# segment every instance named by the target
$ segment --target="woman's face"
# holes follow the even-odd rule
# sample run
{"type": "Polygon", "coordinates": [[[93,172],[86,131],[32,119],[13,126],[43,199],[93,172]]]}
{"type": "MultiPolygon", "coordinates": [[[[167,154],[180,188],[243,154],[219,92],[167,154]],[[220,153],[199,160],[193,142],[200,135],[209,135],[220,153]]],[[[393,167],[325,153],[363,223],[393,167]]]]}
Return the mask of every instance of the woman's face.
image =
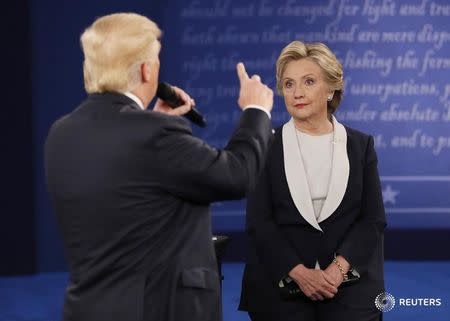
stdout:
{"type": "Polygon", "coordinates": [[[327,105],[327,99],[333,92],[325,81],[321,67],[317,63],[307,58],[291,61],[287,65],[281,81],[284,99],[287,110],[292,117],[298,121],[304,121],[323,118],[328,120],[327,105]]]}

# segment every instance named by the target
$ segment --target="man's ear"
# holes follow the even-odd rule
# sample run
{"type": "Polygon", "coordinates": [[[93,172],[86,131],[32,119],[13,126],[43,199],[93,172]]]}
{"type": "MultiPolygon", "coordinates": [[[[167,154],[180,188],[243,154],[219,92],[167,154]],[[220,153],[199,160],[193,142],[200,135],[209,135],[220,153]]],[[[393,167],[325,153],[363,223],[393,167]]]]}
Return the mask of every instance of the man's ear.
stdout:
{"type": "Polygon", "coordinates": [[[146,83],[150,81],[151,77],[151,67],[150,63],[146,62],[145,62],[141,64],[141,78],[142,82],[146,83]]]}

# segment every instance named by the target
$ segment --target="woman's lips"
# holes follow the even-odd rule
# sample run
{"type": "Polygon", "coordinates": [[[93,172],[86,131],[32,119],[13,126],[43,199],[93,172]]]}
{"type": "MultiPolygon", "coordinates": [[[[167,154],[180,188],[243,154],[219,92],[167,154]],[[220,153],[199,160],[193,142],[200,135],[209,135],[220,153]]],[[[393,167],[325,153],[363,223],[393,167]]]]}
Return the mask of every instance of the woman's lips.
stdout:
{"type": "Polygon", "coordinates": [[[307,106],[309,104],[303,103],[298,103],[300,104],[295,104],[294,107],[300,109],[301,109],[307,106]]]}

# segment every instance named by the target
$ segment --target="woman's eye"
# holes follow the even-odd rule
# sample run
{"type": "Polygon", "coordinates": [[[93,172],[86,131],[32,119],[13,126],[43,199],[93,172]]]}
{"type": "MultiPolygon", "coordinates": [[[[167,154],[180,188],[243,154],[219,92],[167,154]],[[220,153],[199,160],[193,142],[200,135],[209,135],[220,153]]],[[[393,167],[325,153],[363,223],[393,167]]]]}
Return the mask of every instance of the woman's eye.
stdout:
{"type": "Polygon", "coordinates": [[[314,84],[314,80],[312,79],[308,79],[305,81],[306,85],[313,85],[314,84]]]}
{"type": "Polygon", "coordinates": [[[293,86],[293,82],[292,81],[288,81],[286,82],[285,83],[285,88],[292,88],[293,86]]]}

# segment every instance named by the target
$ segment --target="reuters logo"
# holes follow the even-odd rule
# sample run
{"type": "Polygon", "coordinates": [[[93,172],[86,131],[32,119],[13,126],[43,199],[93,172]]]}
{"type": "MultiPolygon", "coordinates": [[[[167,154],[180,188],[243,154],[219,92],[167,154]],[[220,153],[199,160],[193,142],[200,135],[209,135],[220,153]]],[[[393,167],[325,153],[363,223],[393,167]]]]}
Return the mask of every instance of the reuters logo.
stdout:
{"type": "Polygon", "coordinates": [[[375,305],[380,311],[384,312],[388,312],[392,310],[394,308],[395,304],[395,298],[390,293],[384,292],[378,295],[375,299],[375,305]]]}

